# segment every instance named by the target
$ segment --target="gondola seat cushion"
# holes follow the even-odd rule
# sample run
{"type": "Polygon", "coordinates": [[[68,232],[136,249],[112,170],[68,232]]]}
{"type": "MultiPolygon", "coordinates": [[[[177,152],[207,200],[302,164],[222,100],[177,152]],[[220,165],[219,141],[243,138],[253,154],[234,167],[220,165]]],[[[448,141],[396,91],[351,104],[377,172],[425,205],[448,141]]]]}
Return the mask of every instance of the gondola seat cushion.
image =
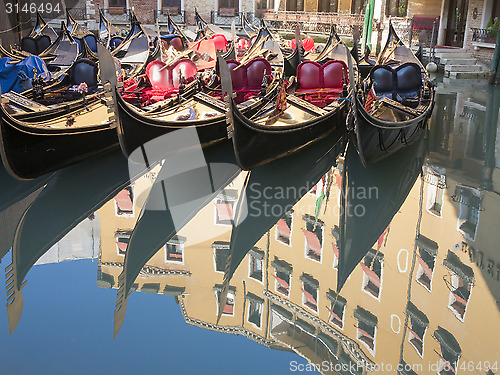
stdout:
{"type": "Polygon", "coordinates": [[[184,46],[181,37],[176,34],[168,34],[170,35],[165,35],[161,36],[161,41],[164,47],[167,48],[171,46],[172,46],[178,51],[182,51],[184,50],[184,46]]]}
{"type": "Polygon", "coordinates": [[[389,66],[383,65],[372,68],[371,75],[375,92],[378,97],[386,97],[410,106],[417,104],[420,97],[422,82],[422,75],[420,65],[411,62],[402,64],[394,69],[389,66]]]}
{"type": "Polygon", "coordinates": [[[345,62],[338,60],[330,60],[322,65],[314,61],[305,61],[298,65],[297,73],[298,88],[295,93],[300,96],[304,96],[304,99],[320,107],[328,105],[339,97],[343,90],[343,84],[348,82],[347,72],[348,72],[345,62]]]}
{"type": "Polygon", "coordinates": [[[240,103],[247,100],[253,96],[258,95],[262,88],[262,83],[265,75],[269,84],[272,80],[272,68],[268,60],[261,58],[256,58],[251,60],[242,66],[237,68],[241,64],[234,59],[226,60],[231,73],[232,85],[236,103],[240,103]]]}
{"type": "Polygon", "coordinates": [[[29,53],[34,55],[38,55],[44,51],[50,46],[51,42],[50,37],[45,35],[41,35],[35,38],[31,37],[26,37],[22,38],[21,43],[21,50],[29,53]]]}
{"type": "Polygon", "coordinates": [[[85,36],[84,39],[88,46],[90,50],[96,53],[97,53],[97,39],[95,35],[93,34],[89,34],[85,36]]]}
{"type": "Polygon", "coordinates": [[[109,49],[112,51],[118,47],[124,40],[124,38],[119,36],[113,36],[110,40],[109,45],[109,49]]]}
{"type": "Polygon", "coordinates": [[[84,82],[86,83],[90,91],[96,89],[98,84],[98,77],[97,79],[98,72],[98,68],[97,63],[88,59],[80,59],[75,62],[70,69],[69,72],[70,81],[71,85],[79,85],[84,82]]]}
{"type": "Polygon", "coordinates": [[[216,35],[212,35],[211,38],[214,42],[216,50],[220,50],[221,51],[226,52],[227,48],[227,40],[225,36],[221,34],[214,34],[216,35]]]}
{"type": "Polygon", "coordinates": [[[133,85],[127,88],[123,96],[124,99],[130,102],[135,102],[140,101],[141,104],[145,105],[163,100],[179,92],[180,80],[182,75],[186,84],[194,80],[197,73],[197,68],[195,63],[189,59],[180,59],[168,67],[164,62],[156,60],[149,63],[146,68],[146,76],[149,82],[150,86],[142,89],[137,96],[137,86],[133,85]]]}

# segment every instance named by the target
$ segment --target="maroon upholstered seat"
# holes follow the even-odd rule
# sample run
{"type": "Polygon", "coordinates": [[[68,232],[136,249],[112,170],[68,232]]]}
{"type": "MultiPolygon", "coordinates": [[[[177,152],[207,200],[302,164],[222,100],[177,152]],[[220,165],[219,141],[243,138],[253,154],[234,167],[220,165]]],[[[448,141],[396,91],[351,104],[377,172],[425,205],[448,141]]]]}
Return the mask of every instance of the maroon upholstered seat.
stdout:
{"type": "Polygon", "coordinates": [[[345,62],[338,60],[331,60],[322,65],[313,61],[305,61],[300,64],[297,69],[297,79],[299,88],[295,91],[297,95],[303,95],[306,100],[318,106],[323,107],[338,98],[343,89],[343,83],[348,83],[347,68],[345,62]]]}
{"type": "Polygon", "coordinates": [[[227,61],[231,74],[233,91],[236,95],[235,101],[238,103],[246,100],[250,97],[256,95],[260,92],[263,79],[265,75],[269,77],[271,76],[271,66],[268,60],[261,58],[257,58],[248,62],[242,66],[236,69],[241,64],[237,61],[232,59],[227,61]]]}

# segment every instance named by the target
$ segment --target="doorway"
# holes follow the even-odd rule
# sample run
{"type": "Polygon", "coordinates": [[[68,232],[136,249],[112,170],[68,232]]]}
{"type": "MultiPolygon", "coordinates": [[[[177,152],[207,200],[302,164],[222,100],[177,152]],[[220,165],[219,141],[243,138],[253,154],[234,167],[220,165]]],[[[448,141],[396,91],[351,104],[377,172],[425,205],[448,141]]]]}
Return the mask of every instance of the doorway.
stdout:
{"type": "Polygon", "coordinates": [[[450,4],[448,12],[448,18],[445,45],[449,46],[458,47],[463,47],[464,38],[466,27],[468,4],[468,0],[450,0],[450,4]]]}

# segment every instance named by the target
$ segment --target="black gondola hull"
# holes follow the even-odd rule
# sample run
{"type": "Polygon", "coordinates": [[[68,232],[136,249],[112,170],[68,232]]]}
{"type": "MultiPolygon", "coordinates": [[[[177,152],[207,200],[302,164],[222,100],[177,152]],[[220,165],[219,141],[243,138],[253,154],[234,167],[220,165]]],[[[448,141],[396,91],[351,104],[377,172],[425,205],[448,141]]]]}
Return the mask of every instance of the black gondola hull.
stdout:
{"type": "Polygon", "coordinates": [[[345,128],[345,103],[341,107],[325,115],[311,121],[293,126],[284,127],[280,126],[273,128],[273,126],[258,125],[250,120],[237,109],[233,109],[233,122],[234,126],[232,138],[236,156],[239,164],[244,170],[250,170],[272,161],[292,154],[324,138],[329,134],[333,132],[343,132],[345,128]]]}
{"type": "Polygon", "coordinates": [[[115,128],[108,125],[99,125],[86,127],[82,129],[46,129],[38,127],[27,127],[15,122],[11,117],[3,114],[0,120],[0,147],[3,163],[9,173],[18,179],[33,179],[106,151],[117,148],[118,140],[115,128]]]}

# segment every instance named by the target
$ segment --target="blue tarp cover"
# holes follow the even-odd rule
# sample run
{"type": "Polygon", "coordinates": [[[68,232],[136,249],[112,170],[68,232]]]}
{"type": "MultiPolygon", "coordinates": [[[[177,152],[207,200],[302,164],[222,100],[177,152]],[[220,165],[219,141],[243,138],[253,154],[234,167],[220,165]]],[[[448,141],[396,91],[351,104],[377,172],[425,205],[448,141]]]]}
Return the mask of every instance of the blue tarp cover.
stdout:
{"type": "Polygon", "coordinates": [[[34,76],[33,68],[38,72],[36,73],[43,76],[45,81],[50,78],[50,74],[43,60],[37,56],[30,56],[16,64],[10,64],[11,58],[5,57],[0,59],[0,84],[1,92],[5,93],[9,91],[14,91],[19,93],[29,89],[32,87],[31,81],[34,76]]]}

